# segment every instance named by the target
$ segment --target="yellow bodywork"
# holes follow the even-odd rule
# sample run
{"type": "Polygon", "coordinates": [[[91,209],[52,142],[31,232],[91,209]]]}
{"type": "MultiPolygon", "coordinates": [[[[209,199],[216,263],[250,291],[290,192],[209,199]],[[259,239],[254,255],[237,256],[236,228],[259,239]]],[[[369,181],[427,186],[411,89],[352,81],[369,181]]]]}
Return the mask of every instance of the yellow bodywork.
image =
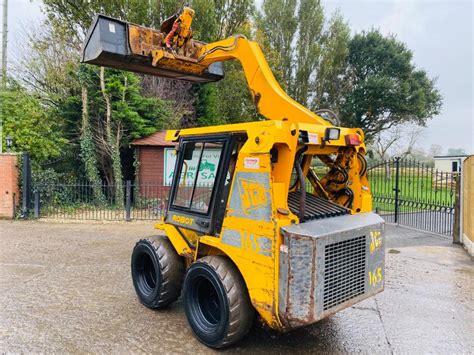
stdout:
{"type": "MultiPolygon", "coordinates": [[[[238,184],[243,209],[249,213],[263,207],[271,209],[271,218],[265,221],[233,216],[228,202],[221,232],[216,235],[201,235],[186,228],[189,221],[184,218],[175,220],[180,227],[160,221],[155,227],[166,233],[177,252],[191,262],[206,255],[215,254],[225,254],[232,260],[240,271],[246,283],[252,304],[266,323],[274,329],[285,330],[285,326],[280,319],[278,310],[279,292],[279,253],[282,242],[281,227],[294,223],[299,223],[299,218],[290,211],[287,200],[296,153],[300,148],[307,146],[304,156],[303,172],[307,175],[313,157],[344,167],[350,176],[347,183],[354,194],[350,209],[352,214],[371,211],[371,195],[366,175],[360,176],[361,164],[358,154],[365,156],[364,136],[360,129],[340,128],[339,140],[324,140],[327,129],[333,127],[330,123],[292,99],[284,92],[274,77],[262,51],[257,43],[240,35],[209,44],[194,43],[183,52],[180,43],[175,43],[175,48],[170,51],[162,46],[163,34],[146,31],[136,26],[129,33],[131,46],[134,53],[150,56],[154,66],[179,72],[201,75],[212,63],[236,59],[240,62],[257,109],[266,121],[208,127],[193,128],[167,132],[167,140],[177,142],[181,137],[198,136],[220,133],[246,133],[247,139],[239,151],[234,176],[240,172],[269,174],[270,184],[267,189],[258,181],[245,180],[238,184]],[[222,236],[227,229],[240,233],[239,248],[222,242],[222,236]],[[361,144],[347,145],[346,136],[357,136],[361,144]],[[311,137],[310,142],[302,143],[298,140],[302,130],[311,137]],[[271,149],[278,149],[278,162],[271,163],[271,149]],[[260,243],[261,238],[272,243],[260,243]],[[249,161],[255,162],[251,166],[247,165],[249,161]]],[[[338,196],[324,187],[324,178],[313,184],[314,192],[341,205],[345,203],[345,196],[338,196]]],[[[230,195],[237,184],[233,183],[230,195]]]]}
{"type": "MultiPolygon", "coordinates": [[[[268,121],[187,129],[179,131],[168,131],[167,138],[174,141],[180,137],[202,135],[227,132],[247,132],[248,139],[239,152],[235,172],[269,173],[271,180],[270,188],[266,192],[259,182],[244,182],[240,193],[243,205],[251,214],[253,209],[270,205],[272,212],[271,221],[255,221],[240,217],[225,217],[222,230],[219,236],[200,235],[185,228],[186,222],[181,228],[162,222],[157,223],[155,227],[165,232],[179,254],[194,260],[209,254],[223,254],[228,256],[239,269],[246,283],[253,306],[268,325],[274,329],[285,330],[278,314],[279,266],[279,251],[283,240],[280,231],[280,227],[299,222],[298,217],[289,210],[287,200],[293,163],[298,146],[298,132],[302,129],[323,138],[326,126],[318,124],[299,124],[286,121],[270,120],[268,121]],[[240,231],[241,248],[222,243],[222,235],[227,228],[240,231]],[[245,168],[245,159],[258,157],[259,165],[257,169],[245,168]],[[275,146],[279,147],[279,158],[277,163],[270,163],[270,150],[275,146]],[[258,238],[269,238],[271,242],[271,250],[261,250],[258,238]]],[[[371,197],[366,176],[360,177],[355,173],[350,174],[351,188],[355,192],[352,213],[371,211],[371,197]]],[[[305,154],[309,156],[335,154],[347,148],[343,137],[347,134],[357,134],[357,129],[341,128],[341,138],[324,145],[311,143],[305,154]]],[[[359,171],[359,162],[355,155],[358,151],[364,153],[364,145],[356,147],[349,147],[347,155],[353,172],[359,171]]]]}

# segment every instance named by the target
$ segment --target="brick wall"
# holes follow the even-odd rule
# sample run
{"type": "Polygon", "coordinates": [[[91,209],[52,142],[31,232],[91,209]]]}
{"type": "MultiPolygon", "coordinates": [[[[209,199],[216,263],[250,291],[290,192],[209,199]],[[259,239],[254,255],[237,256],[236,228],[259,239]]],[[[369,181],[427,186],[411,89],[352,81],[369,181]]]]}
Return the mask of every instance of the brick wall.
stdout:
{"type": "Polygon", "coordinates": [[[139,146],[138,157],[140,163],[139,170],[139,174],[140,194],[142,197],[153,198],[165,198],[168,194],[168,189],[162,186],[164,181],[163,177],[164,171],[164,148],[155,146],[139,146]]]}
{"type": "Polygon", "coordinates": [[[8,153],[4,154],[0,154],[0,218],[13,218],[14,214],[15,206],[18,206],[19,200],[19,173],[17,164],[18,162],[17,155],[8,153]],[[15,194],[15,205],[14,207],[13,196],[15,194]]]}
{"type": "Polygon", "coordinates": [[[139,170],[139,183],[156,183],[160,185],[164,184],[163,183],[164,165],[164,147],[144,146],[138,147],[139,151],[138,158],[140,163],[139,170]]]}

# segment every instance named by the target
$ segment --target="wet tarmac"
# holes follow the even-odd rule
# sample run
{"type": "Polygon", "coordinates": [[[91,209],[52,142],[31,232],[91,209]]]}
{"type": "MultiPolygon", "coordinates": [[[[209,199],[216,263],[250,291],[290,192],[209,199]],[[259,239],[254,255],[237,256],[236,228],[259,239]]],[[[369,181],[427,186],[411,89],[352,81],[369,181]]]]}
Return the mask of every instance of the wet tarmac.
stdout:
{"type": "MultiPolygon", "coordinates": [[[[182,305],[179,301],[169,309],[158,311],[148,310],[139,303],[134,293],[129,270],[130,253],[136,241],[141,237],[155,233],[150,223],[76,224],[68,223],[21,222],[0,221],[0,352],[57,352],[209,353],[214,352],[200,344],[193,336],[187,324],[182,305]]],[[[305,353],[325,352],[402,353],[474,353],[473,262],[461,247],[451,244],[449,239],[400,227],[387,226],[386,261],[386,290],[380,294],[311,326],[280,335],[255,325],[248,337],[226,352],[305,353]]]]}

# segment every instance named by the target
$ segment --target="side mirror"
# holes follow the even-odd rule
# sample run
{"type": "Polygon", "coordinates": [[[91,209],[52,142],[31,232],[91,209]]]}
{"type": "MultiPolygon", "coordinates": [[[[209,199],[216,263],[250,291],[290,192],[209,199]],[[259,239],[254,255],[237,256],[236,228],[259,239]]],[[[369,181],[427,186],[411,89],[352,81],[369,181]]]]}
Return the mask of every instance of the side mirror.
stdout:
{"type": "Polygon", "coordinates": [[[184,156],[184,160],[192,160],[193,156],[193,153],[195,149],[195,143],[194,143],[189,142],[184,145],[184,150],[183,154],[184,156]]]}

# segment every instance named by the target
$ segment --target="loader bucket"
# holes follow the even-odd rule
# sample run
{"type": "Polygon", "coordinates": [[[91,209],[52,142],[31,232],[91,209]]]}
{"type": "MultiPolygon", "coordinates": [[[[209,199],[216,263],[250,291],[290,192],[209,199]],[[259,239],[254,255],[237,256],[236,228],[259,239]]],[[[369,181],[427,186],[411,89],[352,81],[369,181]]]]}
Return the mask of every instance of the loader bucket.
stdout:
{"type": "Polygon", "coordinates": [[[123,21],[102,15],[97,15],[86,37],[83,47],[82,62],[90,64],[139,73],[157,76],[177,79],[197,83],[215,82],[223,78],[224,74],[223,70],[223,66],[221,62],[213,63],[201,74],[171,70],[170,69],[152,65],[151,57],[132,53],[129,40],[129,24],[123,21]]]}

